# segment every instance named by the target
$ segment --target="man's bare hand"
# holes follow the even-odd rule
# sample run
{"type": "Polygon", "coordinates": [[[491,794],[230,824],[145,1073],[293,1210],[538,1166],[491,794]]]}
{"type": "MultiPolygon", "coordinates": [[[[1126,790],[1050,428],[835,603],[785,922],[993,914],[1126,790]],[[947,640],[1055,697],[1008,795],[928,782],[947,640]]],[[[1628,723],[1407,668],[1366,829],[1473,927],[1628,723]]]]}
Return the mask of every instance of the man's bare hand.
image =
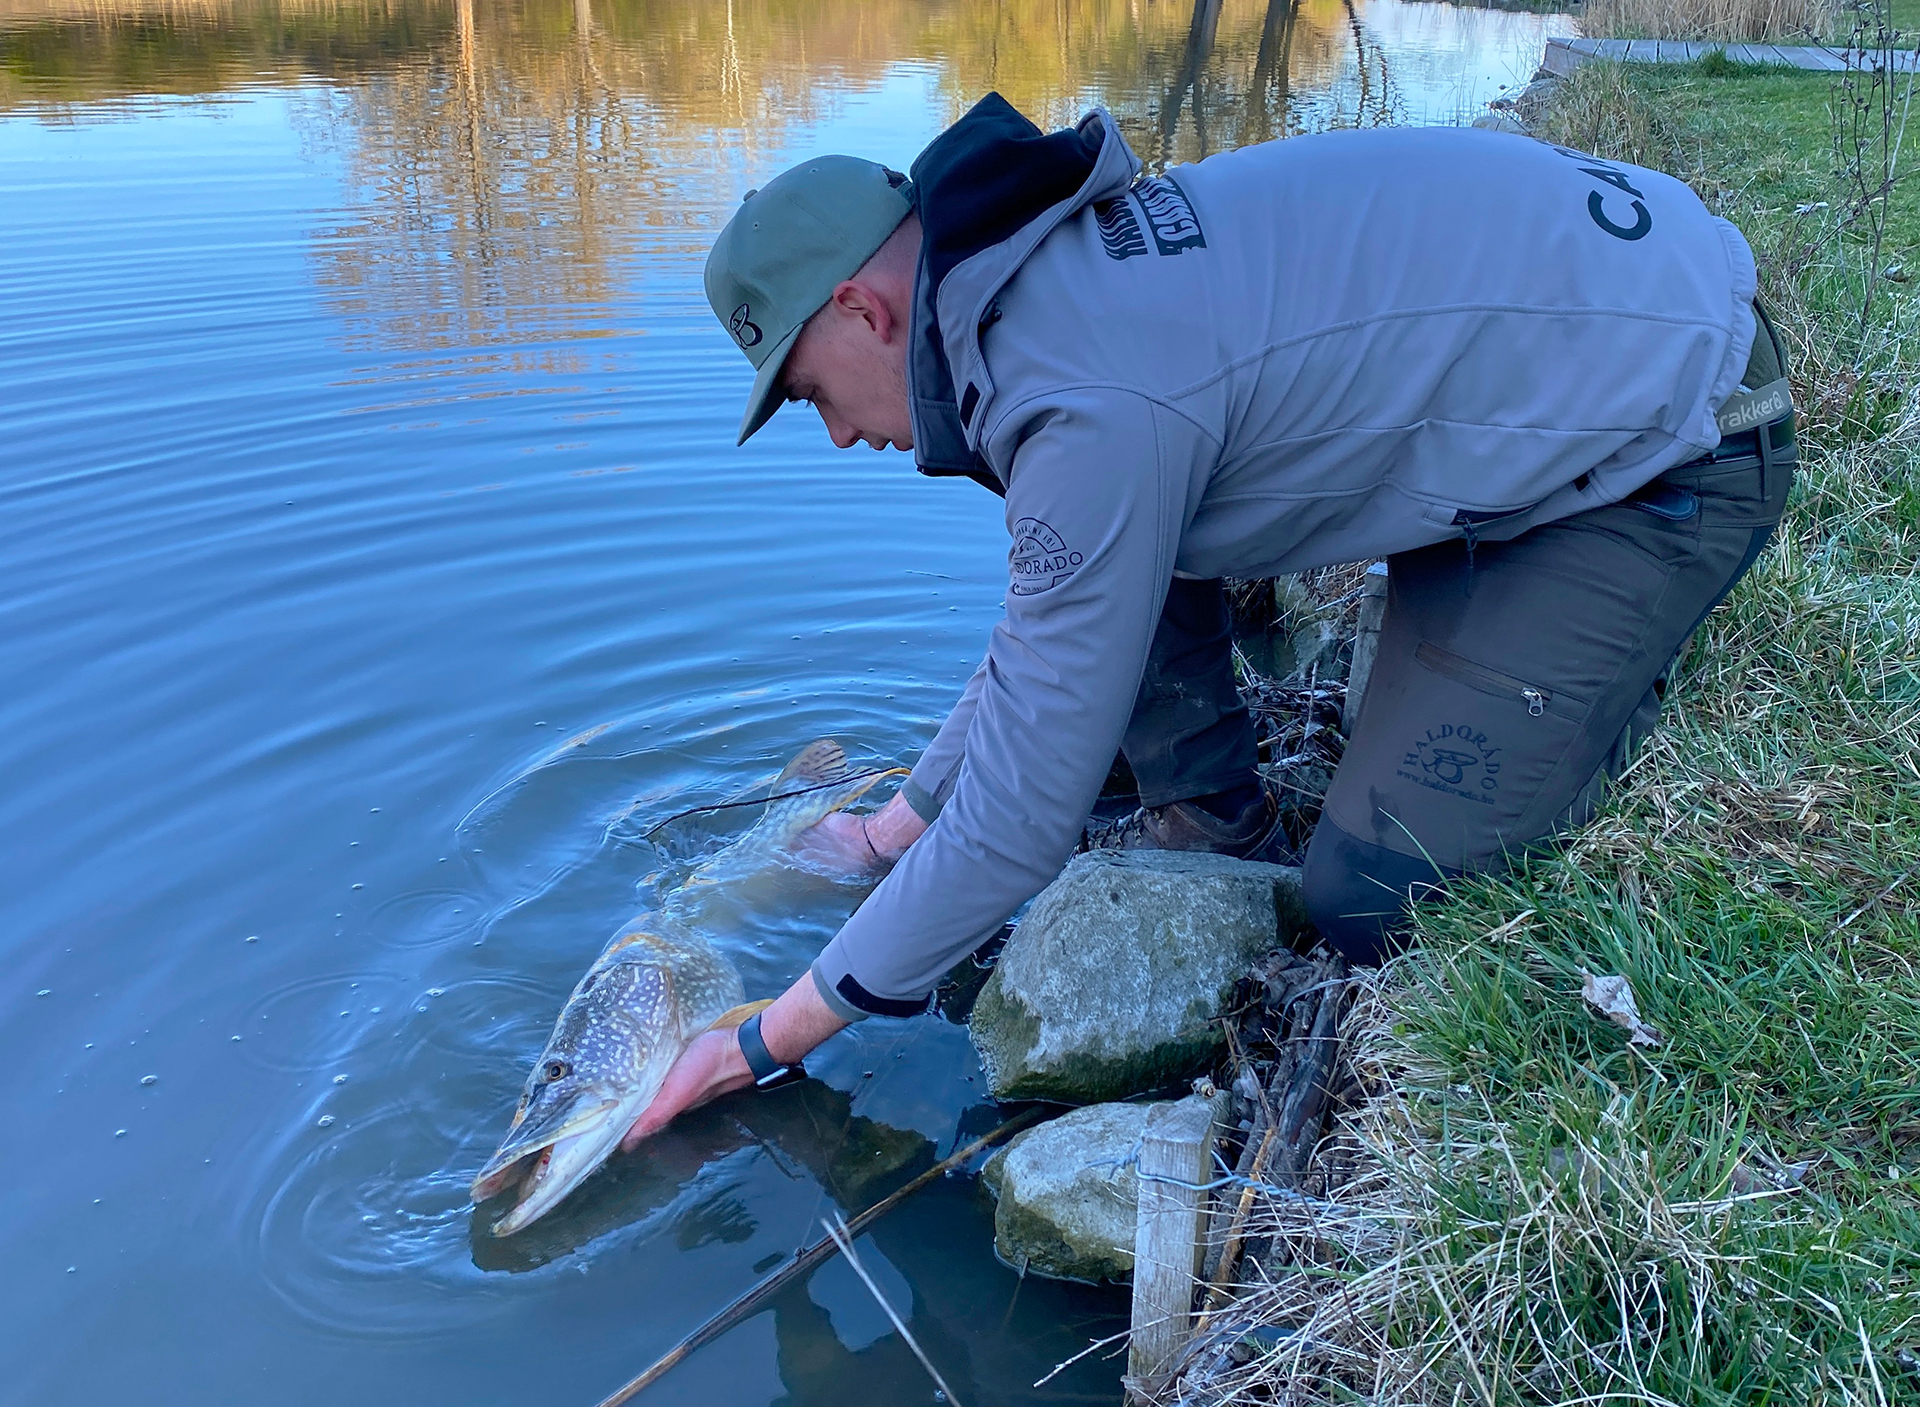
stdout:
{"type": "MultiPolygon", "coordinates": [[[[683,1112],[731,1092],[752,1086],[753,1077],[740,1048],[737,1027],[705,1031],[689,1045],[668,1073],[659,1092],[622,1140],[622,1149],[631,1150],[683,1112]]],[[[803,973],[761,1016],[761,1034],[775,1060],[795,1063],[847,1024],[821,1000],[810,973],[803,973]]]]}
{"type": "Polygon", "coordinates": [[[833,812],[802,834],[795,851],[797,857],[851,873],[879,871],[895,862],[928,826],[898,793],[876,812],[862,817],[844,812],[833,812]]]}
{"type": "Polygon", "coordinates": [[[622,1148],[629,1151],[683,1112],[706,1103],[722,1095],[752,1085],[753,1077],[740,1050],[737,1030],[730,1028],[708,1031],[697,1037],[674,1064],[655,1097],[622,1140],[622,1148]]]}
{"type": "Polygon", "coordinates": [[[842,811],[831,813],[802,833],[793,844],[792,854],[800,863],[821,868],[837,874],[861,875],[879,871],[886,866],[877,849],[868,838],[865,825],[867,818],[842,811]]]}

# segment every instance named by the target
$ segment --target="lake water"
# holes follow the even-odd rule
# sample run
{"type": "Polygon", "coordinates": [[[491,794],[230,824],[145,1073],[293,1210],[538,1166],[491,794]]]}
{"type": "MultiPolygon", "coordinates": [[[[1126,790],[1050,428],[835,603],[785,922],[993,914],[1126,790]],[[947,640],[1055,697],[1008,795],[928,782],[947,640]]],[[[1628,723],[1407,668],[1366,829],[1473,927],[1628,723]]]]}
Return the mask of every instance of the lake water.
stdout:
{"type": "MultiPolygon", "coordinates": [[[[937,1019],[868,1022],[820,1051],[809,1083],[692,1115],[520,1238],[493,1240],[463,1199],[563,998],[608,936],[752,812],[643,833],[671,811],[746,793],[812,737],[837,736],[863,761],[909,761],[932,734],[997,618],[1005,544],[996,501],[968,482],[920,480],[902,457],[838,452],[797,412],[732,448],[749,369],[711,321],[699,289],[705,246],[743,192],[806,154],[845,149],[904,167],[931,136],[992,87],[1047,124],[1105,102],[1150,162],[1336,125],[1458,121],[1528,74],[1567,18],[1393,0],[1082,4],[592,0],[495,6],[430,0],[0,0],[0,777],[0,1067],[8,1071],[9,1194],[0,1205],[0,1376],[9,1402],[593,1403],[818,1231],[995,1122],[962,1027],[937,1019]]],[[[1050,1366],[1124,1324],[1124,1293],[1021,1279],[991,1256],[991,1202],[970,1176],[937,1184],[862,1241],[865,1258],[966,1404],[1116,1400],[1119,1363],[1096,1356],[1033,1389],[1050,1366]]],[[[933,1389],[848,1268],[837,1262],[671,1374],[644,1402],[931,1402],[933,1389]]],[[[763,996],[799,974],[859,893],[796,873],[774,875],[713,914],[713,934],[763,996]]]]}

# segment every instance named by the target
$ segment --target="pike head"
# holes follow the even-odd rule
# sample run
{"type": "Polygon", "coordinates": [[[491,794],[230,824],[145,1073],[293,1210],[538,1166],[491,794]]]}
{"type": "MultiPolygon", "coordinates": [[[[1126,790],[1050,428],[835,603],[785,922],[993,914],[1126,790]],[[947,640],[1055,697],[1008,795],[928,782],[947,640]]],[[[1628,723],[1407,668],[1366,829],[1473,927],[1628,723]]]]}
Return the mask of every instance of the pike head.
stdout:
{"type": "Polygon", "coordinates": [[[739,976],[700,939],[677,940],[646,932],[627,932],[617,939],[576,987],[529,1076],[505,1140],[476,1177],[470,1193],[476,1203],[498,1195],[518,1181],[518,1201],[493,1227],[494,1235],[511,1235],[552,1209],[605,1161],[658,1091],[666,1075],[690,1040],[740,999],[739,976]]]}

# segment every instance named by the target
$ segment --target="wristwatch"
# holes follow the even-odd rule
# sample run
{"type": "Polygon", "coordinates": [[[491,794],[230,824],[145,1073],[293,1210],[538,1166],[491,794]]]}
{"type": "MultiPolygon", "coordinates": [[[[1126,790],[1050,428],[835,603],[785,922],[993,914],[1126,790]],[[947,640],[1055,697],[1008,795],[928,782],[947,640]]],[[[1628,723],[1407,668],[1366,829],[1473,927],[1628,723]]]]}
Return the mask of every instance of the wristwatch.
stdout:
{"type": "Polygon", "coordinates": [[[738,1026],[739,1047],[753,1077],[755,1086],[760,1089],[771,1089],[806,1077],[806,1073],[801,1063],[781,1064],[772,1056],[761,1033],[761,1013],[757,1012],[738,1026]]]}

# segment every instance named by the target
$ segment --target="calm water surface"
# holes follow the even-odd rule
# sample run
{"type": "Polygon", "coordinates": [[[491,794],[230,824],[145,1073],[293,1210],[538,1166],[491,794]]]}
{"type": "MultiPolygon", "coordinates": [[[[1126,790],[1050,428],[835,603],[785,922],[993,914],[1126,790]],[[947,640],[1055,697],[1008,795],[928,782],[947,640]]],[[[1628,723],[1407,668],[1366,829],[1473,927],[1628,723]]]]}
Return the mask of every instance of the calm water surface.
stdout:
{"type": "MultiPolygon", "coordinates": [[[[1327,126],[1456,120],[1528,73],[1566,18],[1393,0],[1089,4],[576,0],[569,4],[0,0],[0,776],[0,1067],[8,1071],[9,1194],[0,1205],[0,1376],[9,1402],[593,1402],[806,1240],[997,1120],[959,1026],[870,1021],[820,1052],[809,1084],[690,1116],[520,1238],[491,1240],[463,1199],[565,994],[607,937],[752,813],[643,834],[673,810],[746,793],[812,737],[839,736],[863,760],[908,761],[932,734],[997,617],[1004,543],[997,502],[968,483],[919,480],[902,457],[836,453],[807,417],[783,414],[745,450],[731,447],[749,370],[709,320],[698,278],[706,244],[744,191],[809,153],[847,149],[900,165],[989,87],[1051,123],[1103,101],[1152,162],[1327,126]]],[[[1049,1366],[1121,1325],[1123,1294],[1019,1279],[990,1254],[991,1203],[968,1177],[932,1189],[864,1241],[865,1258],[967,1403],[1115,1400],[1118,1364],[1094,1358],[1033,1390],[1049,1366]]],[[[834,1264],[664,1381],[650,1402],[926,1402],[933,1390],[846,1266],[834,1264]]],[[[860,893],[785,871],[728,897],[710,923],[757,996],[793,979],[860,893]]]]}

